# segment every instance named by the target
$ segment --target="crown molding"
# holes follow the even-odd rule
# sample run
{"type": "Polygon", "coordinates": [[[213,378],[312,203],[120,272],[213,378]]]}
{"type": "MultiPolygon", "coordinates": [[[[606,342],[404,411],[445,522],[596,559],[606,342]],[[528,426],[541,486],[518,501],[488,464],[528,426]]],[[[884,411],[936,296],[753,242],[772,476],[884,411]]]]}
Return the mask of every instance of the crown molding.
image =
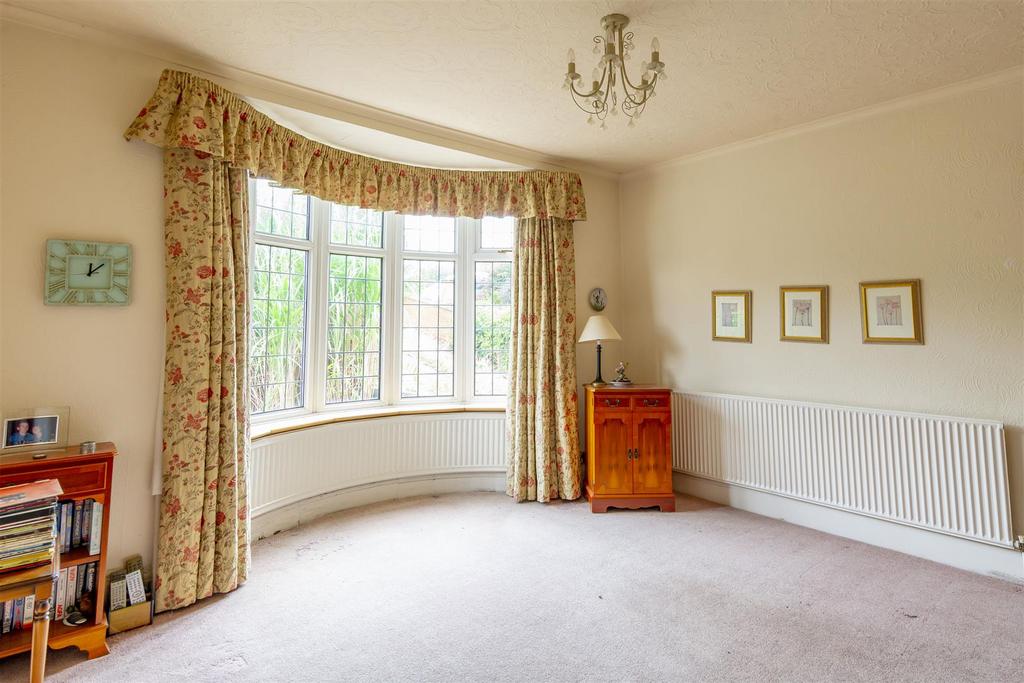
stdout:
{"type": "Polygon", "coordinates": [[[880,115],[946,99],[970,92],[989,88],[1016,80],[1024,82],[1024,65],[1023,65],[901,97],[782,129],[649,165],[619,174],[620,180],[630,180],[673,168],[783,139],[880,115]]]}
{"type": "Polygon", "coordinates": [[[118,33],[72,21],[0,0],[0,21],[13,23],[156,59],[171,67],[192,71],[211,79],[242,96],[263,100],[352,124],[418,141],[526,167],[548,170],[568,170],[614,179],[619,177],[619,173],[588,164],[545,154],[533,150],[419,120],[301,86],[181,50],[168,44],[123,33],[118,33]]]}

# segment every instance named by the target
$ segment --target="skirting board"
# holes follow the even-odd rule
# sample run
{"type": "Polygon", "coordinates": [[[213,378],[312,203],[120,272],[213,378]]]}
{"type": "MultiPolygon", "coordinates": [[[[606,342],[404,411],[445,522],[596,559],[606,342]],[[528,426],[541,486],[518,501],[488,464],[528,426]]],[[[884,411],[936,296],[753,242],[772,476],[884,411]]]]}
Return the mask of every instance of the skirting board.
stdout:
{"type": "Polygon", "coordinates": [[[479,472],[462,472],[395,479],[342,489],[296,502],[253,517],[251,533],[254,541],[311,521],[328,514],[342,510],[378,502],[425,495],[435,495],[447,493],[482,491],[505,492],[506,476],[504,472],[483,471],[479,472]]]}
{"type": "Polygon", "coordinates": [[[1016,551],[878,519],[748,488],[697,477],[676,471],[674,475],[674,488],[682,493],[835,535],[901,552],[966,570],[1024,584],[1024,554],[1016,551]]]}

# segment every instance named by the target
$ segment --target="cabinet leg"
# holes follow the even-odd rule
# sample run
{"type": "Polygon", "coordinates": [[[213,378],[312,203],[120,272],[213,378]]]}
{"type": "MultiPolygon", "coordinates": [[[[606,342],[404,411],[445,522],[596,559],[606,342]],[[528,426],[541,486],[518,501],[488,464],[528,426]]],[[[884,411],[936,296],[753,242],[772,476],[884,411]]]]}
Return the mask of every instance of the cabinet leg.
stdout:
{"type": "Polygon", "coordinates": [[[606,513],[610,506],[606,503],[595,499],[591,499],[591,507],[592,513],[606,513]]]}
{"type": "Polygon", "coordinates": [[[90,660],[109,654],[110,650],[107,644],[105,630],[97,630],[94,636],[79,645],[79,649],[83,651],[87,654],[87,658],[90,660]]]}

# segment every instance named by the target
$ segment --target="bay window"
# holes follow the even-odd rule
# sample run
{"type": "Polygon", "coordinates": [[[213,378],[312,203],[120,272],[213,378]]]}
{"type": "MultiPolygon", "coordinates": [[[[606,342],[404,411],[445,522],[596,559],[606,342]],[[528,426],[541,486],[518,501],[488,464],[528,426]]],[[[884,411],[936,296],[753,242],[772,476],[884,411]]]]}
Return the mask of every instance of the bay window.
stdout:
{"type": "Polygon", "coordinates": [[[511,333],[511,251],[513,244],[514,218],[486,218],[479,220],[400,215],[335,204],[304,196],[259,179],[250,181],[252,226],[250,364],[251,410],[255,418],[403,403],[499,401],[506,393],[511,333]]]}

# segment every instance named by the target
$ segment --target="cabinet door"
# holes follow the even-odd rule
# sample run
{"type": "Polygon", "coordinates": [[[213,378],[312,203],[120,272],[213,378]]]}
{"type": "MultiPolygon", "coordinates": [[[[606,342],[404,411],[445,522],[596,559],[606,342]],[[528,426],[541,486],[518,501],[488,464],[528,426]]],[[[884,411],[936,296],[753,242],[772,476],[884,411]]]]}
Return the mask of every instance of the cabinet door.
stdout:
{"type": "Polygon", "coordinates": [[[638,494],[672,493],[671,417],[670,410],[635,410],[634,415],[634,446],[637,450],[637,457],[633,460],[634,468],[634,492],[638,494]]]}
{"type": "Polygon", "coordinates": [[[633,472],[632,461],[629,457],[629,452],[632,447],[633,428],[630,411],[596,411],[594,417],[595,442],[593,491],[598,494],[627,494],[633,492],[633,472]]]}

